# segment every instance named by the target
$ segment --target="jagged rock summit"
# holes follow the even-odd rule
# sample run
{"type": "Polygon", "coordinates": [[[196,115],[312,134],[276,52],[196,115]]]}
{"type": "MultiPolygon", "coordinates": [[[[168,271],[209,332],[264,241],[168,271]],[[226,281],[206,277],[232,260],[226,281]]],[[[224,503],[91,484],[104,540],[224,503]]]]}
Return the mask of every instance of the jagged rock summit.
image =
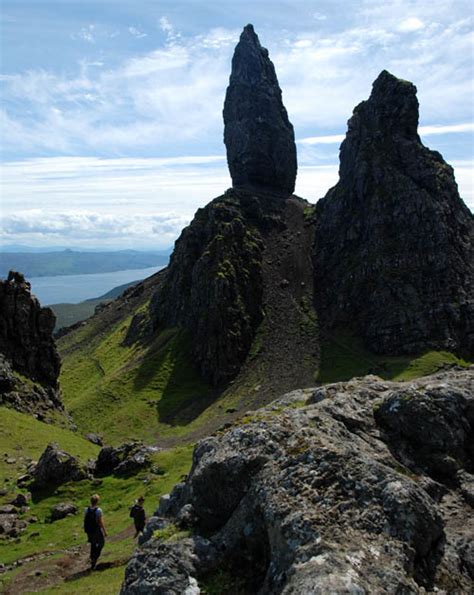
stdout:
{"type": "Polygon", "coordinates": [[[228,164],[234,187],[267,190],[288,195],[292,194],[295,184],[297,165],[293,126],[289,121],[273,64],[269,58],[267,49],[262,47],[252,25],[248,24],[243,30],[232,60],[232,70],[224,104],[224,140],[227,150],[228,164]]]}
{"type": "Polygon", "coordinates": [[[414,85],[383,71],[374,83],[370,98],[356,107],[348,124],[348,131],[340,151],[340,180],[317,205],[314,257],[316,296],[320,321],[328,329],[349,328],[364,339],[368,348],[381,353],[414,353],[429,349],[444,349],[472,354],[474,350],[474,219],[459,195],[452,169],[438,153],[425,147],[418,136],[418,102],[414,85]]]}
{"type": "Polygon", "coordinates": [[[7,280],[0,282],[0,353],[4,354],[12,363],[14,369],[35,381],[56,388],[60,369],[60,359],[52,335],[55,323],[55,318],[51,308],[42,308],[36,297],[31,294],[31,286],[21,273],[10,271],[7,280]]]}

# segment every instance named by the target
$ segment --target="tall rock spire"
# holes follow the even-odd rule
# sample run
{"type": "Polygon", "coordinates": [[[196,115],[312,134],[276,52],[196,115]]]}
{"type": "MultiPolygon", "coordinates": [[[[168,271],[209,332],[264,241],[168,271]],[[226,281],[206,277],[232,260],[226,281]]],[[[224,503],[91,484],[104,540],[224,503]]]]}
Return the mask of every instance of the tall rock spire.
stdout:
{"type": "Polygon", "coordinates": [[[269,190],[290,195],[294,190],[297,166],[293,127],[289,121],[273,64],[269,58],[267,50],[262,47],[252,25],[248,24],[244,29],[237,44],[232,61],[232,70],[224,104],[224,141],[226,146],[228,164],[234,187],[269,190]]]}
{"type": "Polygon", "coordinates": [[[418,135],[418,105],[415,86],[383,71],[374,83],[370,98],[356,107],[348,124],[348,131],[340,151],[340,180],[318,204],[317,224],[314,260],[318,307],[321,323],[329,328],[352,328],[372,350],[384,353],[411,353],[433,348],[474,352],[474,221],[471,213],[459,196],[452,169],[438,153],[423,146],[418,135]]]}

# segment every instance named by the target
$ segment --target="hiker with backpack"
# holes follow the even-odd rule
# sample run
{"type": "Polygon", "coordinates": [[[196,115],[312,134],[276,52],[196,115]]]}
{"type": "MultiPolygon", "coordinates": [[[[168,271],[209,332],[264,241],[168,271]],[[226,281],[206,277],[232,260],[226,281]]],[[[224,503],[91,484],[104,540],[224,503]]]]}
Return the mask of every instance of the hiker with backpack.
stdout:
{"type": "Polygon", "coordinates": [[[98,506],[100,499],[99,495],[95,494],[90,499],[91,504],[86,510],[84,518],[84,530],[88,537],[88,541],[91,545],[90,550],[90,567],[92,571],[95,568],[105,542],[105,537],[107,534],[104,523],[102,510],[98,506]]]}
{"type": "Polygon", "coordinates": [[[144,503],[144,497],[140,496],[130,510],[130,517],[134,519],[135,530],[136,532],[134,538],[135,538],[144,530],[146,518],[146,514],[143,507],[144,503]]]}

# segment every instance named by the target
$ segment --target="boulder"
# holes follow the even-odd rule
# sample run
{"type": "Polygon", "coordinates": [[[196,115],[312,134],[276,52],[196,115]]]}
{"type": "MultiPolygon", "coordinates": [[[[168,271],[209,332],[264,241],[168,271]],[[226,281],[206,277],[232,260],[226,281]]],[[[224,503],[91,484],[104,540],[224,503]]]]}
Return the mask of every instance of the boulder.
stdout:
{"type": "Polygon", "coordinates": [[[18,514],[16,512],[4,512],[0,511],[0,535],[5,536],[8,538],[16,538],[27,528],[28,524],[27,522],[18,518],[18,514]]]}
{"type": "Polygon", "coordinates": [[[17,508],[22,508],[20,507],[28,506],[28,504],[31,498],[31,496],[28,492],[27,494],[20,493],[15,496],[16,497],[12,500],[11,504],[17,508]]]}
{"type": "Polygon", "coordinates": [[[85,435],[85,439],[96,445],[101,446],[103,446],[103,437],[96,433],[92,433],[92,432],[85,435]]]}
{"type": "Polygon", "coordinates": [[[228,164],[234,187],[264,190],[281,193],[285,196],[291,195],[294,190],[297,166],[294,131],[282,101],[282,95],[273,64],[269,58],[268,51],[262,47],[252,25],[248,24],[244,29],[237,44],[232,61],[232,70],[224,104],[224,141],[226,146],[228,164]]]}
{"type": "Polygon", "coordinates": [[[138,543],[141,545],[148,541],[152,538],[155,531],[163,529],[170,523],[164,519],[157,516],[152,516],[147,520],[145,528],[143,532],[139,535],[138,539],[138,543]]]}
{"type": "Polygon", "coordinates": [[[416,384],[388,393],[374,414],[378,425],[385,430],[388,443],[406,465],[415,469],[422,469],[433,478],[438,481],[451,483],[456,480],[459,469],[471,468],[474,464],[474,448],[472,440],[474,429],[474,413],[472,397],[474,393],[474,375],[461,386],[452,385],[448,387],[444,382],[423,382],[423,390],[416,384]]]}
{"type": "Polygon", "coordinates": [[[48,445],[33,470],[31,474],[33,480],[32,489],[37,490],[46,489],[52,486],[59,485],[72,481],[79,481],[90,477],[86,467],[79,462],[75,457],[68,453],[59,449],[58,445],[53,443],[48,445]]]}
{"type": "Polygon", "coordinates": [[[77,514],[78,510],[77,506],[71,503],[58,503],[52,507],[50,517],[52,521],[56,521],[64,518],[68,516],[77,514]]]}
{"type": "Polygon", "coordinates": [[[246,423],[200,441],[195,448],[192,468],[186,480],[161,502],[158,512],[167,515],[167,522],[181,523],[192,531],[192,538],[148,539],[128,563],[121,594],[133,595],[145,592],[183,592],[192,585],[206,591],[224,571],[237,592],[286,594],[327,593],[379,593],[471,592],[472,542],[474,519],[460,487],[452,482],[444,486],[431,479],[432,468],[424,460],[412,458],[413,450],[404,433],[403,415],[412,415],[409,427],[420,428],[420,442],[428,439],[431,417],[426,401],[433,400],[440,419],[441,437],[437,447],[456,459],[458,468],[472,468],[464,437],[472,435],[470,416],[474,402],[472,387],[474,369],[452,370],[404,383],[388,382],[374,376],[323,386],[306,393],[306,406],[292,407],[294,393],[261,410],[246,415],[246,423]],[[415,406],[408,400],[397,430],[387,429],[386,411],[399,412],[407,392],[420,402],[415,406]],[[458,417],[451,433],[446,430],[453,411],[458,417]]]}
{"type": "Polygon", "coordinates": [[[117,476],[126,476],[134,474],[150,465],[150,451],[141,442],[135,441],[124,444],[118,447],[103,447],[99,453],[95,467],[95,475],[99,477],[113,474],[117,476]]]}
{"type": "Polygon", "coordinates": [[[18,511],[16,507],[12,504],[6,504],[8,505],[4,505],[0,506],[0,514],[5,515],[17,515],[18,511]]]}

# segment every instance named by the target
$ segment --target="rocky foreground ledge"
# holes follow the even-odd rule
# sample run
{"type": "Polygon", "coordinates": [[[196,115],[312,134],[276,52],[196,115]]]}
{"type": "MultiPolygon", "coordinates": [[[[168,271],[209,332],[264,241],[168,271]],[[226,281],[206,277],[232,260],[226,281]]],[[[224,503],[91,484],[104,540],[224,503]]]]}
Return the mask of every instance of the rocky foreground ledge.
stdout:
{"type": "Polygon", "coordinates": [[[176,486],[170,496],[163,498],[156,516],[149,520],[144,541],[127,567],[122,594],[151,593],[200,593],[219,576],[225,576],[232,593],[423,593],[427,592],[470,593],[474,586],[474,474],[474,366],[467,369],[455,368],[407,383],[386,382],[374,375],[290,394],[241,420],[239,426],[228,428],[196,444],[192,468],[185,482],[176,486]],[[153,530],[168,525],[167,530],[153,536],[153,530]],[[168,538],[175,528],[188,530],[168,538]]]}

